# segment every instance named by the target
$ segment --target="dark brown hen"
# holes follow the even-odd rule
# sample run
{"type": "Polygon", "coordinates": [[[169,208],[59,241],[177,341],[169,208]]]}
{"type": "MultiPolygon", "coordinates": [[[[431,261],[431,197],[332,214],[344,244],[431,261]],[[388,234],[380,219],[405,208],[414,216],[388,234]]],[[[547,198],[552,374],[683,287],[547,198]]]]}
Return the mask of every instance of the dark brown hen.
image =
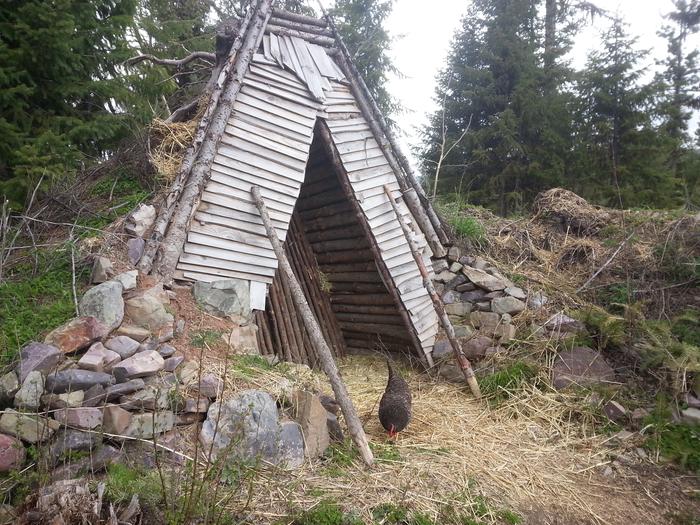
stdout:
{"type": "Polygon", "coordinates": [[[379,404],[379,418],[382,425],[388,432],[390,437],[394,437],[398,432],[403,430],[409,424],[411,417],[412,396],[408,385],[389,360],[387,360],[388,372],[389,373],[387,386],[379,404]]]}

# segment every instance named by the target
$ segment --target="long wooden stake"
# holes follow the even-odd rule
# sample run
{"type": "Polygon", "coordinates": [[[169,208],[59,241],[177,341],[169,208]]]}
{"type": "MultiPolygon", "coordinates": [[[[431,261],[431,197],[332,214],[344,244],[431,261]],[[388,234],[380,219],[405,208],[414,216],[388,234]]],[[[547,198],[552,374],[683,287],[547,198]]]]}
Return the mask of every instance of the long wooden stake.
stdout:
{"type": "Polygon", "coordinates": [[[393,208],[399,223],[423,278],[423,283],[433,302],[434,306],[454,353],[455,358],[475,398],[479,399],[481,395],[479,386],[470,363],[464,354],[455,334],[453,326],[445,310],[441,299],[437,293],[433,285],[428,272],[426,268],[421,254],[416,246],[410,231],[408,227],[403,220],[401,213],[393,196],[388,186],[384,184],[384,191],[388,198],[393,208]]]}
{"type": "Polygon", "coordinates": [[[258,209],[268,237],[279,263],[279,267],[291,290],[293,300],[303,319],[324,371],[329,379],[337,401],[340,406],[352,438],[359,451],[364,462],[368,465],[373,465],[373,455],[369,447],[365,433],[331,353],[330,349],[322,334],[321,329],[308,304],[299,283],[296,278],[270,219],[265,203],[261,195],[259,187],[255,186],[250,189],[252,197],[258,209]]]}

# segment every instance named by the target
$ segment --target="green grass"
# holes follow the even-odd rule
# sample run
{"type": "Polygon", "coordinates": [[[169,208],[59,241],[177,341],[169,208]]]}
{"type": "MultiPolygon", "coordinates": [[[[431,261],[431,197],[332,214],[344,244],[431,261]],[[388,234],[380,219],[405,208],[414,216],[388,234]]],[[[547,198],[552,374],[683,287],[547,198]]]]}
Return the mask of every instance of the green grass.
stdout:
{"type": "Polygon", "coordinates": [[[654,454],[658,451],[663,457],[678,464],[683,468],[700,475],[700,426],[693,426],[671,422],[672,413],[670,404],[664,395],[659,395],[655,409],[644,421],[645,425],[651,425],[647,433],[648,437],[644,446],[654,454]]]}
{"type": "Polygon", "coordinates": [[[477,242],[481,242],[485,240],[486,234],[485,228],[476,218],[460,216],[454,218],[450,221],[457,235],[461,238],[477,242]]]}
{"type": "MultiPolygon", "coordinates": [[[[76,316],[72,293],[72,274],[69,260],[71,248],[63,247],[53,252],[53,259],[49,259],[46,253],[41,254],[37,272],[33,273],[29,266],[15,267],[9,279],[0,285],[0,363],[7,364],[15,358],[20,348],[28,342],[34,340],[42,340],[46,333],[76,316]]],[[[78,268],[77,272],[78,290],[86,283],[89,272],[88,268],[78,268]]]]}
{"type": "Polygon", "coordinates": [[[275,365],[270,364],[268,360],[261,356],[255,355],[234,355],[230,358],[233,370],[241,374],[246,377],[252,377],[264,371],[269,371],[274,369],[275,365]]]}
{"type": "MultiPolygon", "coordinates": [[[[347,513],[336,503],[330,500],[324,500],[313,508],[308,510],[297,513],[293,518],[292,525],[363,525],[362,520],[351,513],[347,513]]],[[[290,523],[286,519],[284,523],[290,523]]]]}
{"type": "Polygon", "coordinates": [[[132,468],[120,463],[114,463],[109,466],[107,470],[107,475],[105,479],[105,494],[108,500],[116,504],[128,504],[133,495],[137,495],[142,504],[155,505],[161,502],[162,498],[162,487],[158,472],[155,470],[144,471],[132,468]]]}
{"type": "Polygon", "coordinates": [[[205,348],[206,346],[210,346],[220,341],[221,336],[223,332],[217,330],[205,329],[203,330],[194,331],[190,333],[190,343],[192,347],[199,348],[205,348]]]}
{"type": "Polygon", "coordinates": [[[488,398],[491,402],[497,404],[504,401],[512,396],[514,392],[522,388],[524,384],[532,382],[538,374],[538,370],[534,365],[521,361],[517,361],[494,373],[479,379],[479,384],[483,395],[488,398]]]}
{"type": "Polygon", "coordinates": [[[402,458],[399,451],[395,445],[391,443],[386,444],[370,442],[370,446],[375,458],[379,462],[397,462],[402,460],[402,458]]]}

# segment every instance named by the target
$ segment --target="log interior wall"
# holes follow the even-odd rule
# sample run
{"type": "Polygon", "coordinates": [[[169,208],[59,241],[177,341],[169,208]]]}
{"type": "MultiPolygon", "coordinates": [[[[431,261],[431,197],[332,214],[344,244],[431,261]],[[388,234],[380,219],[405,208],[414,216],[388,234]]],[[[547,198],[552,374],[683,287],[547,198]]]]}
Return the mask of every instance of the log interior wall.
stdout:
{"type": "Polygon", "coordinates": [[[318,142],[313,142],[305,179],[296,207],[304,229],[305,235],[314,253],[316,261],[330,288],[330,301],[332,310],[340,327],[348,351],[385,350],[411,353],[412,344],[405,325],[379,273],[367,238],[329,160],[318,142]]]}

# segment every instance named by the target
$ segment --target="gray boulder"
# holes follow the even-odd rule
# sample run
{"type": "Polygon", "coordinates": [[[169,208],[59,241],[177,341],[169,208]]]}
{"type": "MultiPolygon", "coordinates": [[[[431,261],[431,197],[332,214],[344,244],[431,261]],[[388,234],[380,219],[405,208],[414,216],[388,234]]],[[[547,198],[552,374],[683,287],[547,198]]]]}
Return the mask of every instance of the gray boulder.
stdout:
{"type": "Polygon", "coordinates": [[[99,256],[94,260],[91,277],[91,282],[95,284],[106,282],[114,276],[115,272],[111,261],[105,257],[99,256]]]}
{"type": "Polygon", "coordinates": [[[128,240],[127,243],[127,255],[131,264],[136,265],[139,261],[144,253],[145,245],[145,240],[140,237],[136,237],[128,240]]]}
{"type": "Polygon", "coordinates": [[[149,230],[156,218],[156,210],[154,206],[141,203],[136,209],[132,211],[126,219],[124,225],[124,231],[129,234],[138,237],[143,237],[145,233],[149,230]]]}
{"type": "Polygon", "coordinates": [[[467,266],[466,266],[461,270],[464,274],[471,282],[477,286],[490,292],[504,290],[507,285],[504,281],[485,272],[485,271],[467,266]]]}
{"type": "Polygon", "coordinates": [[[126,302],[126,311],[129,316],[134,322],[143,327],[152,330],[157,330],[174,322],[174,317],[165,309],[165,304],[170,302],[161,285],[157,285],[133,297],[129,298],[126,302]]]}
{"type": "Polygon", "coordinates": [[[251,316],[249,284],[248,281],[236,279],[228,279],[209,283],[196,282],[193,287],[194,296],[198,304],[206,311],[215,315],[223,317],[234,315],[238,315],[247,319],[251,316]]]}
{"type": "Polygon", "coordinates": [[[114,377],[109,374],[78,369],[70,369],[63,371],[52,373],[47,376],[45,385],[47,393],[59,394],[72,391],[83,390],[87,390],[97,383],[105,387],[114,383],[114,377]]]}
{"type": "Polygon", "coordinates": [[[44,379],[40,371],[33,371],[28,374],[19,390],[15,396],[14,401],[15,407],[25,410],[32,411],[37,411],[41,404],[41,399],[44,389],[44,379]]]}
{"type": "Polygon", "coordinates": [[[121,283],[114,281],[107,281],[92,288],[85,293],[80,301],[79,308],[81,315],[94,317],[100,321],[111,330],[117,328],[121,323],[124,317],[124,302],[122,298],[123,287],[121,283]]]}
{"type": "Polygon", "coordinates": [[[56,347],[64,353],[71,353],[87,347],[106,336],[111,331],[109,327],[93,316],[84,316],[72,320],[65,324],[55,329],[47,335],[44,342],[56,347]]]}
{"type": "Polygon", "coordinates": [[[150,376],[162,370],[164,366],[164,358],[156,351],[152,350],[138,353],[114,366],[113,371],[114,376],[120,384],[130,379],[150,376]]]}
{"type": "Polygon", "coordinates": [[[492,311],[499,314],[515,314],[524,311],[526,308],[526,304],[522,301],[514,297],[507,296],[505,297],[494,298],[492,301],[492,311]]]}
{"type": "Polygon", "coordinates": [[[276,461],[276,464],[291,469],[300,468],[304,461],[304,439],[301,427],[297,422],[291,421],[286,421],[281,424],[280,434],[278,439],[279,445],[276,461]]]}
{"type": "Polygon", "coordinates": [[[49,460],[52,465],[57,464],[61,458],[70,452],[85,451],[91,451],[99,446],[102,442],[102,438],[100,434],[93,432],[84,432],[77,430],[69,429],[59,430],[49,449],[49,460]]]}
{"type": "Polygon", "coordinates": [[[112,280],[121,283],[124,291],[133,290],[137,285],[138,270],[132,270],[120,274],[115,276],[112,280]]]}
{"type": "Polygon", "coordinates": [[[29,373],[36,370],[45,373],[50,371],[63,360],[64,355],[54,346],[36,342],[32,342],[23,347],[20,353],[20,362],[17,367],[16,371],[19,377],[19,382],[23,383],[29,373]]]}
{"type": "Polygon", "coordinates": [[[20,384],[18,380],[17,375],[13,370],[1,376],[0,379],[0,402],[4,405],[11,403],[20,387],[20,384]]]}
{"type": "Polygon", "coordinates": [[[127,336],[119,336],[109,339],[104,345],[106,348],[118,354],[122,360],[133,356],[138,350],[140,343],[137,341],[127,336]]]}
{"type": "Polygon", "coordinates": [[[268,393],[255,390],[247,390],[224,402],[213,403],[208,410],[207,417],[202,426],[199,438],[205,450],[211,450],[212,460],[221,455],[238,460],[254,460],[258,458],[278,464],[280,429],[276,404],[268,393]]]}
{"type": "Polygon", "coordinates": [[[327,413],[318,396],[306,391],[297,391],[294,396],[292,406],[295,420],[300,424],[306,446],[306,452],[309,457],[316,457],[320,456],[324,453],[330,442],[327,421],[327,413]]]}

